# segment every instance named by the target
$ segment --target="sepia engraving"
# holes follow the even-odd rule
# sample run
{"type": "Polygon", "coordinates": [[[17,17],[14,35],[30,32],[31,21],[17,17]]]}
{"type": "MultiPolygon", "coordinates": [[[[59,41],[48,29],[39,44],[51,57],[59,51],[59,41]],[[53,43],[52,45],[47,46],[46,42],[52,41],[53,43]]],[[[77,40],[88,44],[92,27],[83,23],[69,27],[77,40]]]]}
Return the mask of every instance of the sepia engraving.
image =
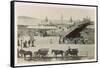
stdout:
{"type": "MultiPolygon", "coordinates": [[[[40,4],[41,5],[36,4],[18,3],[16,3],[16,12],[17,34],[17,44],[16,42],[17,48],[16,47],[17,53],[17,63],[20,64],[35,64],[35,63],[39,64],[43,62],[48,62],[52,63],[56,61],[63,61],[65,62],[72,61],[85,60],[91,60],[96,58],[96,54],[95,50],[96,46],[96,25],[96,11],[95,7],[73,6],[68,5],[55,6],[51,6],[47,4],[46,5],[40,4]]],[[[62,63],[64,62],[60,62],[62,63]]]]}

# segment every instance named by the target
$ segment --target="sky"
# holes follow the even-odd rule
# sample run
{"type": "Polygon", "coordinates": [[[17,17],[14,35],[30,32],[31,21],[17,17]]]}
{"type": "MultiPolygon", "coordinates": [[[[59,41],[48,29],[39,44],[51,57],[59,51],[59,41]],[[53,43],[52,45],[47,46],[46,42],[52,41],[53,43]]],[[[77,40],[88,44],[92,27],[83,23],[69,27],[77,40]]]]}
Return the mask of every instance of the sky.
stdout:
{"type": "Polygon", "coordinates": [[[71,16],[73,19],[74,20],[81,19],[85,17],[91,17],[89,18],[93,21],[95,21],[96,17],[96,8],[94,7],[78,6],[66,5],[56,5],[52,4],[54,5],[48,4],[44,4],[30,3],[16,2],[15,4],[15,8],[16,16],[27,16],[35,18],[45,19],[46,15],[48,18],[49,19],[57,19],[57,20],[61,19],[61,17],[62,15],[64,20],[69,20],[71,16]]]}

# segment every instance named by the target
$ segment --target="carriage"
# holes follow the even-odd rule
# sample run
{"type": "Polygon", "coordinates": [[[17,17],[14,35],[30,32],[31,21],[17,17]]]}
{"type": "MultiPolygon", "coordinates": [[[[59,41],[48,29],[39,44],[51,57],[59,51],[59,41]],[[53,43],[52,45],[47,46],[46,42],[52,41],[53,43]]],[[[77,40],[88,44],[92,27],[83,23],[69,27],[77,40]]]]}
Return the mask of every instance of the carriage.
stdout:
{"type": "Polygon", "coordinates": [[[79,53],[78,49],[69,49],[65,51],[65,56],[78,56],[78,51],[79,53]]]}
{"type": "Polygon", "coordinates": [[[43,58],[47,56],[48,55],[49,49],[47,48],[43,48],[39,49],[39,50],[34,52],[35,57],[43,58]]]}

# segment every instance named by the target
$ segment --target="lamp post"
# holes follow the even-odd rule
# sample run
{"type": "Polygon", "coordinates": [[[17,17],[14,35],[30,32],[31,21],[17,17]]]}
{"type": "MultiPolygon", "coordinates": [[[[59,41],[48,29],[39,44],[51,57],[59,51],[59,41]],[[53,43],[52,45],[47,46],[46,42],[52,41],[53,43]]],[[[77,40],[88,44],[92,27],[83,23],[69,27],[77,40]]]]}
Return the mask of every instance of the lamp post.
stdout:
{"type": "Polygon", "coordinates": [[[34,40],[34,35],[31,30],[29,32],[30,42],[32,45],[32,47],[34,47],[34,43],[35,39],[34,40]]]}

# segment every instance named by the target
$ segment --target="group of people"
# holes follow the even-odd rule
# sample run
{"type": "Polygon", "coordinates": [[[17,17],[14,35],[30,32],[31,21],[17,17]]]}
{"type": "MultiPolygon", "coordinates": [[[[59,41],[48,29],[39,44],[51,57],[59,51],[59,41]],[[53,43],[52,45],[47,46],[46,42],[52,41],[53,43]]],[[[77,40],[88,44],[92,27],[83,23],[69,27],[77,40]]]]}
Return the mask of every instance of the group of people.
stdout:
{"type": "Polygon", "coordinates": [[[87,44],[88,43],[88,39],[80,38],[67,38],[65,41],[65,43],[70,44],[87,44]]]}
{"type": "Polygon", "coordinates": [[[30,47],[34,47],[35,46],[34,43],[35,39],[31,40],[24,40],[26,41],[22,40],[18,40],[18,46],[24,47],[25,48],[30,47]]]}

